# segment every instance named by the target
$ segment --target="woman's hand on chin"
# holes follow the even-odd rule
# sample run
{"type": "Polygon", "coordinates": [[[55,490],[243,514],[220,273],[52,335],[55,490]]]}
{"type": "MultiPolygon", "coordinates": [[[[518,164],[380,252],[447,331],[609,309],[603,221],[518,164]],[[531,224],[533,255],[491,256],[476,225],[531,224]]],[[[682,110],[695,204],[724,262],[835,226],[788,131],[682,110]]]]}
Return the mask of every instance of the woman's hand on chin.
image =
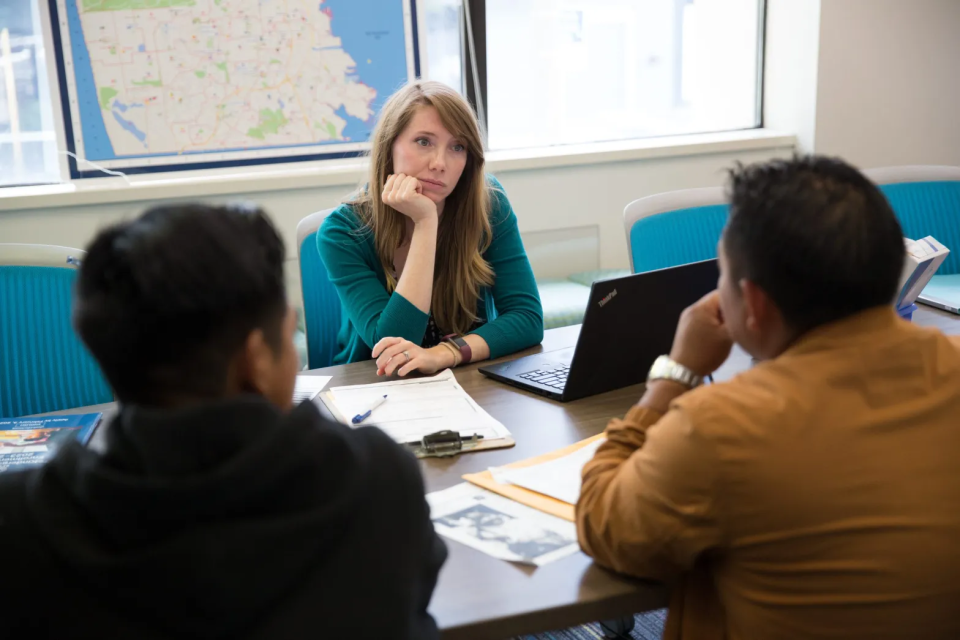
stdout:
{"type": "Polygon", "coordinates": [[[424,221],[437,220],[438,212],[436,204],[422,193],[422,186],[417,178],[400,173],[389,175],[382,191],[382,199],[384,203],[408,217],[416,224],[424,221]]]}
{"type": "Polygon", "coordinates": [[[442,346],[426,349],[402,338],[388,337],[379,341],[372,350],[372,357],[376,359],[378,376],[396,374],[402,377],[414,371],[419,371],[425,374],[432,374],[454,365],[454,356],[450,350],[442,346]]]}

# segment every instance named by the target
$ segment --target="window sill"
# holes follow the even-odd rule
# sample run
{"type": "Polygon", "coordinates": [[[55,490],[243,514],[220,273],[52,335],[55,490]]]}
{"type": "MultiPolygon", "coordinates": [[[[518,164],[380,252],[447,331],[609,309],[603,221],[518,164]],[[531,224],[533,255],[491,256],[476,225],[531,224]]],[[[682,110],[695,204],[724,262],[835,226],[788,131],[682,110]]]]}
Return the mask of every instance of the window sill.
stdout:
{"type": "MultiPolygon", "coordinates": [[[[0,210],[24,210],[178,198],[183,199],[329,187],[355,188],[364,180],[366,161],[360,159],[308,163],[135,175],[129,177],[130,183],[119,177],[100,178],[53,185],[0,188],[0,210]]],[[[487,156],[487,168],[492,173],[541,169],[766,149],[794,149],[797,136],[764,129],[610,142],[491,152],[487,156]]]]}

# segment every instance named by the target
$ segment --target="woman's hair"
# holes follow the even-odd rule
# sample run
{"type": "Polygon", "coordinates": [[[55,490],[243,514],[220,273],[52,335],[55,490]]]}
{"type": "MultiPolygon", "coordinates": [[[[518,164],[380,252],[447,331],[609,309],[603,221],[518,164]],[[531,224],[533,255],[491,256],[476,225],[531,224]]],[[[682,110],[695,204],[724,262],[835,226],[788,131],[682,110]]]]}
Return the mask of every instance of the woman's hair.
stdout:
{"type": "Polygon", "coordinates": [[[493,285],[494,272],[481,255],[491,243],[490,204],[489,188],[485,177],[482,135],[478,121],[470,105],[456,92],[442,83],[430,81],[414,81],[396,92],[383,107],[371,140],[369,183],[350,204],[354,205],[364,226],[373,233],[377,253],[386,275],[388,290],[392,292],[398,283],[393,274],[394,254],[404,239],[406,216],[383,203],[382,190],[388,176],[394,172],[392,151],[394,143],[419,108],[434,106],[444,127],[465,146],[467,154],[466,165],[458,182],[445,203],[438,230],[436,262],[431,310],[437,324],[442,330],[465,334],[477,319],[477,304],[481,287],[493,285]]]}

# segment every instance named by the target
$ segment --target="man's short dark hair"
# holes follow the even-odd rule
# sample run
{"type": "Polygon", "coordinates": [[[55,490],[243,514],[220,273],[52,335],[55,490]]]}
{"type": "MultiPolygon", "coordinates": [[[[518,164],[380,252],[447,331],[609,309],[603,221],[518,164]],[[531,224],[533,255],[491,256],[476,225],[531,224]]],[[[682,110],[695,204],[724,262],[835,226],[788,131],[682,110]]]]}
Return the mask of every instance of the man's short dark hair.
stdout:
{"type": "Polygon", "coordinates": [[[91,241],[77,277],[74,322],[80,336],[92,353],[121,402],[162,405],[176,398],[218,397],[225,392],[229,364],[253,330],[262,329],[271,345],[279,350],[282,321],[287,307],[283,275],[284,245],[264,211],[252,206],[225,207],[190,204],[153,207],[136,219],[104,229],[91,241]]]}
{"type": "Polygon", "coordinates": [[[852,166],[839,159],[817,156],[805,156],[739,167],[731,172],[729,185],[730,215],[722,238],[735,281],[745,277],[763,289],[779,307],[787,324],[800,332],[894,301],[905,255],[902,230],[889,203],[877,187],[852,166]]]}

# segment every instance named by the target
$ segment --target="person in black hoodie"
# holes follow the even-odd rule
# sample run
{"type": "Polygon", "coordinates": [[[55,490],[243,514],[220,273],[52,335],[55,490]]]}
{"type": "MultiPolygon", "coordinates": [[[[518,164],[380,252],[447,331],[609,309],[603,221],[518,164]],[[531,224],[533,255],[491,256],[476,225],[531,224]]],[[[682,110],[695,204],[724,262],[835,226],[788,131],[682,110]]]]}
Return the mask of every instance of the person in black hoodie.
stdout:
{"type": "Polygon", "coordinates": [[[92,241],[78,274],[73,322],[119,399],[119,413],[108,423],[102,452],[67,444],[44,467],[0,476],[0,638],[270,639],[341,638],[429,639],[438,637],[437,625],[426,610],[447,550],[433,530],[417,460],[375,427],[352,429],[324,419],[311,401],[291,407],[298,361],[293,342],[295,315],[287,304],[283,276],[284,247],[266,215],[256,208],[187,205],[156,207],[137,219],[105,229],[92,241]]]}

